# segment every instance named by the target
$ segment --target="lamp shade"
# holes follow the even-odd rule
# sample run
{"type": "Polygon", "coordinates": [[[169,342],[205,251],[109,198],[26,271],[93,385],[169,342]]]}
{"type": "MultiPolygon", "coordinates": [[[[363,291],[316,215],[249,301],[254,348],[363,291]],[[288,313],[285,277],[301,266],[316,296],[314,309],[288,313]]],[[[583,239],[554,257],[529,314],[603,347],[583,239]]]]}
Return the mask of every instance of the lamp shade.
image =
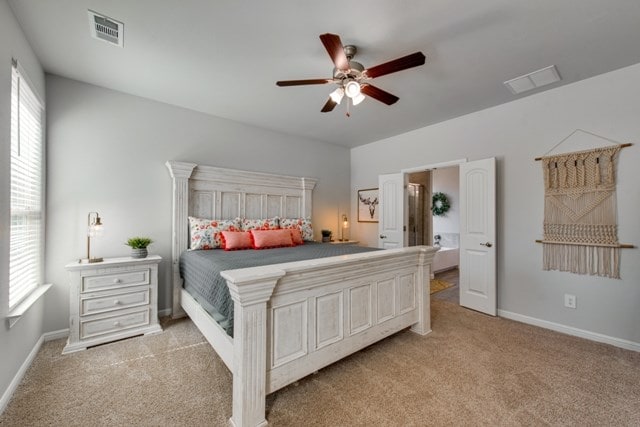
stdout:
{"type": "Polygon", "coordinates": [[[359,95],[360,95],[361,88],[359,83],[353,80],[350,80],[345,86],[345,90],[344,88],[345,93],[348,97],[353,98],[359,95]]]}
{"type": "Polygon", "coordinates": [[[354,106],[360,104],[365,98],[365,96],[361,93],[360,93],[351,99],[354,106]]]}
{"type": "Polygon", "coordinates": [[[346,214],[342,214],[342,218],[341,237],[340,241],[349,241],[349,223],[346,214]]]}
{"type": "Polygon", "coordinates": [[[94,222],[91,222],[88,227],[88,235],[91,237],[95,237],[102,236],[103,234],[103,225],[101,221],[100,217],[97,217],[94,222]]]}
{"type": "Polygon", "coordinates": [[[345,92],[343,88],[341,87],[340,87],[336,89],[330,94],[330,98],[337,104],[340,104],[345,92]]]}
{"type": "MultiPolygon", "coordinates": [[[[87,257],[86,262],[91,263],[102,262],[104,258],[92,257],[91,254],[91,238],[102,235],[103,225],[100,217],[97,212],[91,212],[88,214],[87,225],[87,257]]],[[[82,260],[79,261],[82,262],[82,260]]]]}

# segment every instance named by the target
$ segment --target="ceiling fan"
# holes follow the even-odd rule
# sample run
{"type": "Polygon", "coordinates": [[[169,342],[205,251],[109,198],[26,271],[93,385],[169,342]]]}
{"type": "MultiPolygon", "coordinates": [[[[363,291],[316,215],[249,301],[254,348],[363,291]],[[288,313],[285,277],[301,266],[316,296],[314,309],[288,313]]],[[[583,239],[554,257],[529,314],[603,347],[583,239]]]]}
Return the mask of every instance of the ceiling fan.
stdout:
{"type": "Polygon", "coordinates": [[[361,64],[352,60],[358,49],[352,45],[343,46],[339,36],[334,34],[327,33],[319,36],[335,66],[333,73],[333,78],[321,79],[294,80],[280,81],[276,82],[277,86],[283,87],[288,86],[308,85],[334,83],[339,87],[331,93],[329,98],[320,112],[330,112],[339,104],[345,95],[350,99],[352,104],[356,105],[363,101],[366,95],[388,105],[394,104],[400,98],[368,83],[371,79],[425,64],[425,55],[421,52],[417,52],[367,69],[361,64]]]}

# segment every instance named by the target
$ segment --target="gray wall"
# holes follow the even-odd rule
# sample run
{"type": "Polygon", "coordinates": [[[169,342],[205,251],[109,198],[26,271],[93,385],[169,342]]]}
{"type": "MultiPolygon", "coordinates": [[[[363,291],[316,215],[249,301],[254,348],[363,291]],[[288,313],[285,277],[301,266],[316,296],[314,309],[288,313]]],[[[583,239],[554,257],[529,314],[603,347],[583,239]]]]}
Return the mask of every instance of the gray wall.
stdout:
{"type": "Polygon", "coordinates": [[[68,288],[65,264],[86,256],[86,218],[89,211],[99,211],[104,223],[104,236],[93,241],[91,254],[104,257],[127,256],[130,250],[123,243],[129,236],[146,235],[155,241],[148,250],[164,258],[160,268],[159,287],[159,306],[161,310],[170,307],[171,180],[164,163],[168,160],[188,161],[221,167],[308,177],[319,179],[314,195],[314,227],[318,238],[321,227],[337,230],[339,205],[349,206],[349,150],[335,145],[280,134],[192,111],[47,74],[48,124],[48,180],[47,279],[55,284],[47,297],[46,323],[48,331],[68,327],[68,288]]]}
{"type": "Polygon", "coordinates": [[[36,91],[44,98],[45,86],[44,74],[39,63],[17,23],[11,10],[5,0],[0,0],[0,184],[0,317],[2,321],[0,328],[0,395],[4,394],[13,379],[30,352],[42,334],[42,316],[44,303],[42,298],[10,329],[4,320],[8,312],[9,250],[10,206],[10,176],[11,64],[12,57],[18,60],[28,75],[36,91]]]}
{"type": "MultiPolygon", "coordinates": [[[[639,186],[640,142],[640,96],[640,64],[576,83],[540,93],[502,105],[374,143],[352,149],[351,170],[352,200],[356,201],[356,189],[377,187],[378,174],[398,172],[402,169],[466,158],[473,160],[491,157],[497,157],[498,293],[498,309],[540,320],[609,336],[640,345],[640,250],[623,249],[621,259],[621,280],[542,271],[542,246],[533,242],[541,237],[543,217],[543,190],[541,164],[533,159],[544,154],[578,127],[619,141],[636,143],[621,152],[618,173],[618,207],[619,237],[622,242],[640,245],[640,190],[639,186]],[[577,310],[563,308],[563,296],[566,292],[577,296],[577,310]]],[[[377,225],[354,223],[353,237],[372,246],[376,245],[377,225]]],[[[583,148],[584,137],[578,135],[563,144],[557,153],[583,148]]],[[[594,140],[585,145],[607,145],[606,141],[594,140]]]]}

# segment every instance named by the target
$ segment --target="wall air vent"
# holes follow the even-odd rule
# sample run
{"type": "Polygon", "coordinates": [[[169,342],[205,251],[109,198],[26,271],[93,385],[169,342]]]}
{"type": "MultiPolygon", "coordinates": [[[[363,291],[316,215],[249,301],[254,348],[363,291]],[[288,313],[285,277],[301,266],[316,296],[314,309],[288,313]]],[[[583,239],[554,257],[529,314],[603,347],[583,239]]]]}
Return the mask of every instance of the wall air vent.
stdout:
{"type": "Polygon", "coordinates": [[[123,23],[90,10],[88,10],[90,29],[92,37],[123,48],[123,35],[124,25],[123,23]]]}

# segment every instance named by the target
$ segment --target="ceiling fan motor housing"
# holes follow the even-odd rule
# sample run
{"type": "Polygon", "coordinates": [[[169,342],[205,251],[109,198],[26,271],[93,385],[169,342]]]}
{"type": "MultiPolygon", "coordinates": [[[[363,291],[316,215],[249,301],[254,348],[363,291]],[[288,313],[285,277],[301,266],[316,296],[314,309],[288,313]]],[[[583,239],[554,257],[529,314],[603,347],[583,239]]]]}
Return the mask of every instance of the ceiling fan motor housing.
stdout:
{"type": "Polygon", "coordinates": [[[354,80],[358,81],[362,76],[364,70],[364,66],[358,62],[352,60],[357,52],[356,46],[352,45],[346,45],[343,49],[349,63],[349,70],[339,70],[334,67],[333,71],[333,75],[334,79],[342,81],[343,84],[345,84],[345,80],[354,80]]]}
{"type": "Polygon", "coordinates": [[[364,70],[364,66],[356,61],[349,61],[350,69],[345,72],[334,67],[333,71],[333,75],[334,79],[340,80],[347,79],[360,79],[364,70]]]}

